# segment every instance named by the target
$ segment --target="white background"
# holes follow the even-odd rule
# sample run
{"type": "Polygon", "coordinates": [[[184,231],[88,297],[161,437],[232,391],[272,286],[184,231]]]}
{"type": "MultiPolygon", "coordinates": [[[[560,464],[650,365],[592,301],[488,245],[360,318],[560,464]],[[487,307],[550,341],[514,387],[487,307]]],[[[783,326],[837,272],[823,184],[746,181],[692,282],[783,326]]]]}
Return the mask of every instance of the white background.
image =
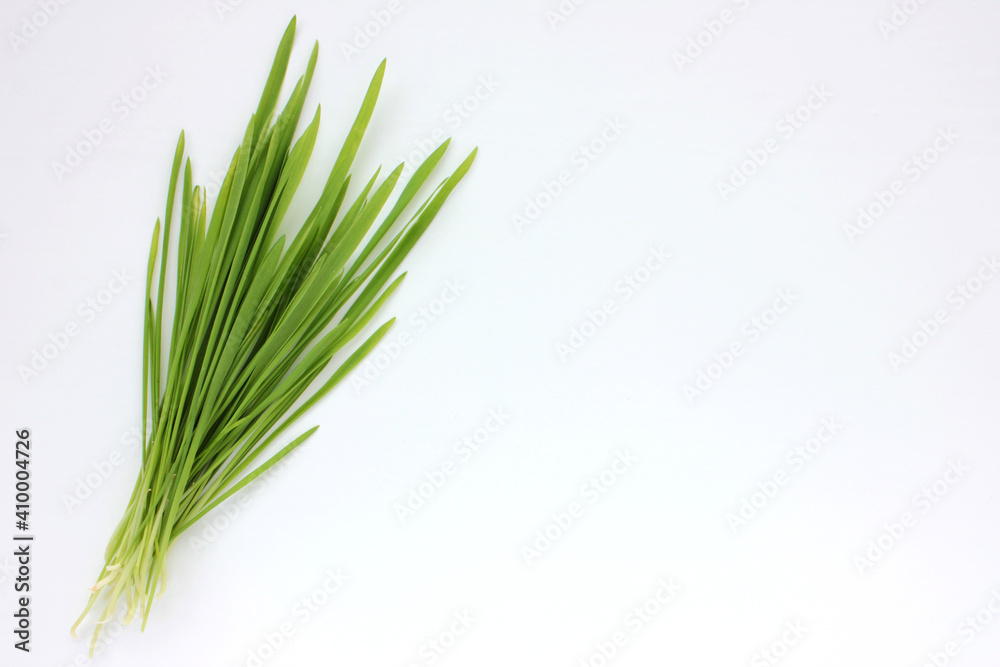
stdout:
{"type": "Polygon", "coordinates": [[[387,306],[412,341],[366,386],[355,375],[307,415],[295,432],[323,425],[299,453],[225,517],[198,526],[172,550],[168,584],[142,634],[132,625],[94,663],[108,665],[256,665],[367,665],[601,665],[600,646],[620,631],[626,640],[608,664],[766,665],[761,650],[795,639],[780,665],[921,665],[954,640],[954,665],[993,665],[1000,654],[1000,618],[970,634],[965,619],[985,608],[1000,585],[997,311],[1000,280],[976,281],[998,250],[998,4],[989,0],[909,3],[894,25],[892,1],[587,2],[557,21],[558,2],[404,0],[357,54],[343,49],[388,2],[67,2],[43,17],[40,1],[15,0],[2,13],[0,310],[3,534],[13,534],[14,429],[31,428],[33,439],[33,653],[13,650],[11,558],[2,556],[2,664],[85,665],[85,642],[68,637],[134,482],[139,460],[126,435],[139,421],[144,267],[153,220],[161,214],[176,137],[182,128],[201,184],[224,171],[256,104],[281,33],[293,13],[299,18],[288,81],[301,73],[314,39],[322,49],[304,117],[323,104],[319,142],[291,215],[308,213],[378,62],[389,59],[380,102],[354,171],[356,184],[381,163],[391,168],[440,128],[454,138],[442,174],[478,145],[478,161],[408,261],[409,277],[387,306]],[[401,521],[395,506],[449,460],[458,468],[409,520],[401,521]],[[455,445],[482,426],[492,408],[510,416],[477,454],[463,461],[455,445]],[[114,127],[70,173],[57,175],[54,165],[106,118],[114,127]],[[574,501],[584,512],[535,559],[523,551],[574,501]],[[662,577],[681,588],[639,631],[626,615],[655,595],[662,577]],[[898,179],[902,195],[861,235],[846,227],[898,179]],[[786,457],[816,433],[824,417],[844,426],[801,467],[786,457]],[[591,504],[583,488],[621,453],[637,459],[591,504]],[[770,138],[778,148],[728,197],[718,188],[770,138]],[[795,303],[753,341],[742,327],[769,309],[780,289],[795,303]],[[36,376],[18,373],[72,322],[80,329],[36,376]],[[890,361],[938,310],[948,318],[905,364],[890,361]],[[296,603],[315,594],[338,568],[349,580],[305,619],[296,603]],[[928,510],[913,498],[943,478],[952,463],[967,469],[928,510]],[[134,278],[92,319],[79,306],[100,297],[118,270],[134,278]],[[465,288],[426,328],[416,325],[449,281],[465,288]],[[952,142],[916,180],[911,161],[951,129],[952,142]],[[429,646],[464,611],[472,624],[442,655],[429,646]],[[592,162],[577,153],[615,120],[625,126],[592,162]],[[745,351],[723,372],[710,364],[737,340],[745,351]],[[692,401],[683,393],[702,370],[718,378],[692,401]],[[553,201],[539,194],[565,169],[573,180],[553,201]],[[527,227],[514,224],[528,198],[546,206],[527,227]],[[882,534],[908,511],[916,521],[898,540],[882,534]],[[648,279],[629,299],[616,287],[626,274],[648,279]],[[672,255],[664,267],[643,273],[651,247],[672,255]],[[608,299],[616,308],[598,329],[584,323],[608,299]],[[731,515],[752,499],[761,507],[736,530],[731,515]],[[275,653],[265,643],[285,622],[293,631],[275,653]],[[558,352],[581,327],[590,334],[572,355],[558,352]],[[870,568],[858,562],[880,538],[884,549],[870,568]],[[782,119],[797,112],[804,119],[789,137],[782,119]],[[123,118],[120,97],[144,98],[123,118]],[[459,124],[449,112],[457,102],[471,109],[459,124]],[[140,91],[148,67],[163,79],[140,91]],[[980,289],[969,301],[953,290],[980,289]]]}

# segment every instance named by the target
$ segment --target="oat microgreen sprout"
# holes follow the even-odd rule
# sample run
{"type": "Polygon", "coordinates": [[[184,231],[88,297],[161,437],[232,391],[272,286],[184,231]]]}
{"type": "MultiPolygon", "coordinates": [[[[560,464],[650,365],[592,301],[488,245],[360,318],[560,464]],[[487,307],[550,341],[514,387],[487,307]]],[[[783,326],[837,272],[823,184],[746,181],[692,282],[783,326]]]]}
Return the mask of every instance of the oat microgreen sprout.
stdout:
{"type": "Polygon", "coordinates": [[[446,140],[416,168],[387,212],[383,212],[402,174],[402,164],[380,180],[380,169],[349,199],[350,171],[372,115],[382,82],[385,60],[377,69],[317,202],[290,240],[280,232],[317,140],[320,110],[299,137],[292,141],[317,62],[318,44],[282,110],[275,116],[279,93],[285,77],[295,31],[294,17],[283,34],[257,110],[253,113],[210,212],[204,188],[193,184],[191,161],[184,158],[185,140],[181,132],[172,164],[165,215],[154,226],[146,279],[143,350],[141,469],[128,505],[107,546],[104,565],[73,634],[95,608],[100,610],[90,645],[91,653],[122,600],[126,601],[123,624],[140,615],[145,629],[153,599],[165,585],[168,551],[182,533],[278,462],[317,431],[314,425],[265,459],[268,449],[311,407],[324,397],[376,347],[394,321],[389,319],[358,345],[353,345],[403,279],[396,271],[474,162],[475,150],[410,213],[411,205],[448,148],[446,140]],[[344,358],[329,376],[324,371],[339,352],[344,358]],[[176,287],[168,295],[166,275],[175,271],[176,287]]]}

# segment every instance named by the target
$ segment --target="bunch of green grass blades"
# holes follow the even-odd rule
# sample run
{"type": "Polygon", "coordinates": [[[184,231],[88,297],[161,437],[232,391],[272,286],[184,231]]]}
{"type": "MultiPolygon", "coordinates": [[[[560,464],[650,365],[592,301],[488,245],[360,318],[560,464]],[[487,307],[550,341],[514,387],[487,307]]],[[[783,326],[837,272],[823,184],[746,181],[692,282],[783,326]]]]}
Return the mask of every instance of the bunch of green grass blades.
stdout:
{"type": "Polygon", "coordinates": [[[164,350],[164,289],[172,215],[184,148],[184,134],[180,136],[173,163],[161,243],[160,220],[156,222],[148,264],[143,359],[143,441],[141,469],[130,502],[107,547],[103,569],[73,633],[99,602],[103,605],[90,646],[92,654],[104,625],[112,620],[123,598],[127,605],[123,621],[127,625],[139,612],[144,629],[154,596],[163,588],[167,552],[179,535],[306,440],[318,427],[313,427],[248,472],[270,444],[349,373],[377,345],[394,321],[386,322],[361,344],[317,390],[305,392],[333,358],[366,327],[406,274],[389,280],[472,164],[476,150],[434,190],[399,231],[393,228],[444,154],[448,141],[441,145],[416,170],[374,232],[370,232],[402,173],[402,164],[378,184],[378,171],[344,213],[340,214],[350,180],[349,171],[371,117],[383,76],[385,61],[379,66],[319,199],[290,243],[277,233],[308,162],[317,136],[319,113],[293,145],[292,140],[317,59],[317,44],[283,111],[271,123],[295,34],[294,17],[282,38],[263,93],[223,183],[209,220],[203,188],[192,186],[190,159],[185,165],[177,242],[176,293],[168,344],[164,350]]]}

